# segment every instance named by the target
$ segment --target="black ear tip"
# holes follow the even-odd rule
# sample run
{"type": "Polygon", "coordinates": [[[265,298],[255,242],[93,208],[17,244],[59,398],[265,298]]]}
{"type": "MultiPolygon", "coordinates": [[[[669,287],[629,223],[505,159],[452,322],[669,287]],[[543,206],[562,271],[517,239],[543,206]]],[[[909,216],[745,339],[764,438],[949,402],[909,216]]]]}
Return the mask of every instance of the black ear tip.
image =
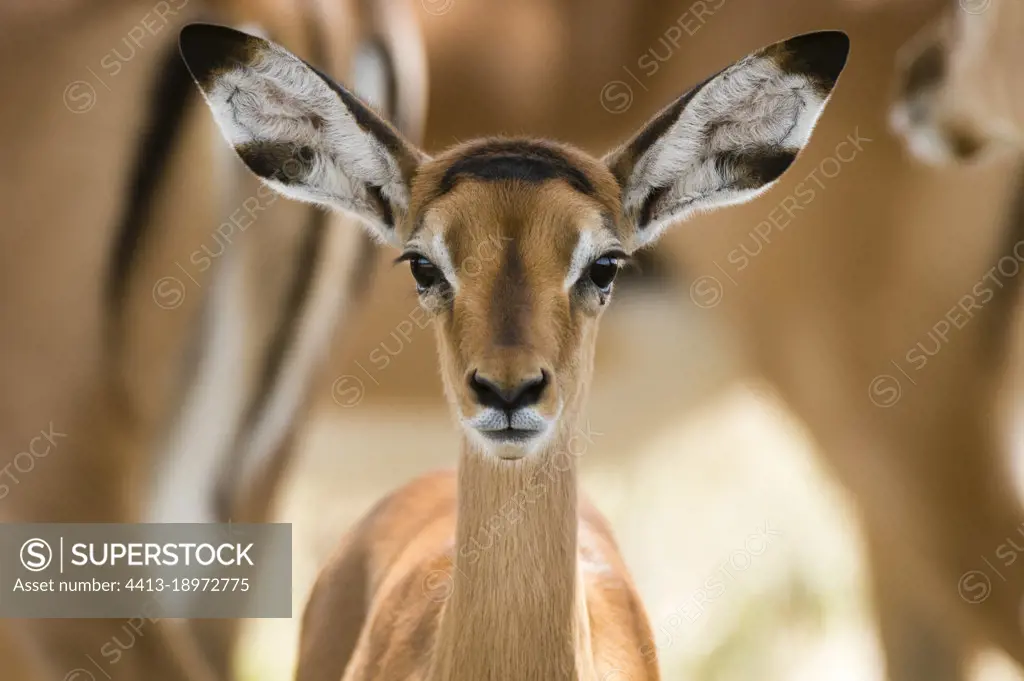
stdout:
{"type": "Polygon", "coordinates": [[[229,45],[244,44],[251,36],[235,29],[220,25],[205,23],[189,23],[182,28],[179,35],[179,47],[184,52],[194,53],[210,47],[223,47],[229,45]]]}
{"type": "Polygon", "coordinates": [[[244,60],[253,41],[258,39],[240,31],[220,25],[201,23],[193,23],[182,27],[179,36],[179,50],[191,73],[201,84],[205,84],[211,75],[235,62],[244,60]]]}
{"type": "Polygon", "coordinates": [[[790,72],[797,72],[810,76],[830,91],[834,86],[847,61],[850,49],[850,38],[845,32],[837,30],[827,30],[800,35],[783,42],[785,54],[784,65],[790,72]]]}

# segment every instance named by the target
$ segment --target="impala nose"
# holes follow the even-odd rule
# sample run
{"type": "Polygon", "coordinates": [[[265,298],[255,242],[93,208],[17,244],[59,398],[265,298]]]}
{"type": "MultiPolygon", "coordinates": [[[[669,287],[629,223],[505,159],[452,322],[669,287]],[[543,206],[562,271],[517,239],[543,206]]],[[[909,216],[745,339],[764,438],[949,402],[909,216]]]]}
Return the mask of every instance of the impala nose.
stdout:
{"type": "Polygon", "coordinates": [[[547,371],[541,371],[539,375],[528,378],[513,385],[504,385],[481,374],[477,371],[473,371],[469,378],[469,384],[480,405],[508,412],[534,405],[540,401],[549,382],[547,371]]]}

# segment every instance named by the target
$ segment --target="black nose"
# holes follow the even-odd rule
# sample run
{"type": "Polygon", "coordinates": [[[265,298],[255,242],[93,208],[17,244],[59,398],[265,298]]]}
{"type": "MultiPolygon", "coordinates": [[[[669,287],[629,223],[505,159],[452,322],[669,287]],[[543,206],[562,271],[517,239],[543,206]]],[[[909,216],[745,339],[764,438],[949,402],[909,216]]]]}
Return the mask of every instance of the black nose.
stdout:
{"type": "Polygon", "coordinates": [[[549,381],[548,374],[544,371],[538,376],[527,379],[513,386],[505,387],[485,377],[474,371],[469,377],[469,384],[481,405],[505,411],[509,411],[530,406],[539,402],[549,381]]]}

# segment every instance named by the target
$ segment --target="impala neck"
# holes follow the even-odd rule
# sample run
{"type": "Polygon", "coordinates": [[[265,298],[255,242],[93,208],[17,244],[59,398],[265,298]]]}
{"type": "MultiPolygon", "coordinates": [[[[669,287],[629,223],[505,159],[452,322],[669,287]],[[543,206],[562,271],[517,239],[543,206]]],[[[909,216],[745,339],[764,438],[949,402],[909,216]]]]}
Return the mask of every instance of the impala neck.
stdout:
{"type": "Polygon", "coordinates": [[[503,461],[481,454],[464,439],[458,475],[458,513],[452,594],[445,606],[435,650],[437,654],[431,681],[506,681],[510,679],[542,679],[546,681],[588,680],[594,678],[588,615],[577,556],[577,460],[569,446],[575,424],[567,424],[546,450],[518,461],[503,461]]]}

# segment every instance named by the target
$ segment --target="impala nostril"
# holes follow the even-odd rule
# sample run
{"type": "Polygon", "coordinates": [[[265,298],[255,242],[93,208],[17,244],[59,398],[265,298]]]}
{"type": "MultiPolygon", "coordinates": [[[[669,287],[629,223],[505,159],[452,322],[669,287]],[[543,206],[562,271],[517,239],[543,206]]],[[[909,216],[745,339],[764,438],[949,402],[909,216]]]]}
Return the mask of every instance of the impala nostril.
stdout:
{"type": "Polygon", "coordinates": [[[542,398],[549,381],[548,373],[542,370],[540,376],[535,378],[529,379],[520,384],[517,395],[513,398],[515,408],[530,406],[539,402],[542,398]]]}
{"type": "Polygon", "coordinates": [[[501,390],[497,384],[481,376],[478,371],[474,370],[469,377],[469,386],[474,393],[477,400],[481,405],[503,410],[507,408],[501,390]]]}
{"type": "Polygon", "coordinates": [[[529,378],[511,387],[503,386],[497,382],[480,375],[478,371],[474,371],[469,376],[468,383],[477,400],[481,405],[505,411],[509,411],[533,405],[540,401],[549,382],[549,375],[546,371],[542,371],[539,376],[529,378]]]}

